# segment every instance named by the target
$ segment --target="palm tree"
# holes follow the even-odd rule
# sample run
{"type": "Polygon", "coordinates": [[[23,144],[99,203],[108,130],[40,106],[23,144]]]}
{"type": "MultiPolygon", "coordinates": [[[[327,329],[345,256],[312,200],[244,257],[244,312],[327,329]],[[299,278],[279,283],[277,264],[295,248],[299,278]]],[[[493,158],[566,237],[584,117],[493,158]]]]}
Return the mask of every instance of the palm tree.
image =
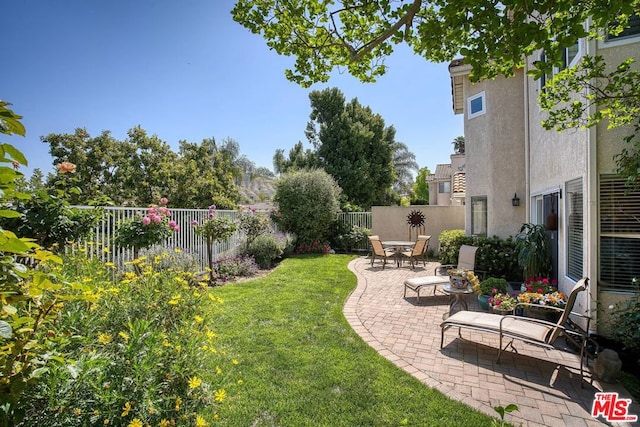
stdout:
{"type": "Polygon", "coordinates": [[[452,143],[454,146],[454,153],[457,154],[464,154],[465,152],[465,140],[464,136],[459,136],[454,139],[452,143]]]}

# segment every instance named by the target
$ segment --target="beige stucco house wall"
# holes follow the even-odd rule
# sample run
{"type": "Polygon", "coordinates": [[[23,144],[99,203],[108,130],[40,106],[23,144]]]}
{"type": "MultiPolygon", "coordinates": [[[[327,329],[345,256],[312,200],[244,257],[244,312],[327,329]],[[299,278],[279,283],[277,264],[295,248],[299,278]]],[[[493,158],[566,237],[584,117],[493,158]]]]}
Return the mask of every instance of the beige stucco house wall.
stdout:
{"type": "Polygon", "coordinates": [[[438,237],[442,231],[456,229],[463,229],[465,213],[463,206],[430,206],[414,206],[408,207],[386,206],[374,206],[371,208],[372,214],[372,225],[371,234],[380,236],[381,240],[416,240],[418,229],[410,229],[407,222],[407,217],[411,211],[417,210],[423,213],[425,217],[425,228],[420,230],[420,234],[432,235],[429,246],[436,254],[438,253],[439,243],[438,237]]]}
{"type": "MultiPolygon", "coordinates": [[[[595,307],[606,307],[630,296],[628,292],[607,291],[599,289],[599,179],[601,175],[615,173],[614,156],[624,148],[623,137],[629,134],[629,129],[607,130],[604,122],[591,129],[574,129],[561,132],[543,130],[541,123],[545,116],[537,102],[541,89],[540,83],[525,74],[535,61],[540,59],[538,54],[528,58],[524,69],[517,71],[513,77],[473,83],[468,79],[469,67],[456,60],[450,66],[454,112],[465,115],[464,126],[466,145],[466,162],[467,182],[465,231],[472,235],[472,198],[487,196],[487,235],[513,236],[523,222],[546,223],[541,208],[546,197],[553,195],[558,216],[557,243],[557,269],[560,290],[568,292],[576,282],[567,276],[569,210],[579,208],[570,204],[571,196],[567,194],[568,183],[580,179],[583,193],[580,209],[583,219],[583,236],[584,242],[582,254],[583,275],[591,279],[589,294],[583,293],[575,309],[589,312],[594,318],[591,328],[606,333],[606,311],[597,311],[595,307]],[[469,100],[480,95],[484,97],[485,111],[481,114],[469,115],[469,100]],[[520,199],[520,207],[510,206],[514,191],[520,199]],[[605,322],[597,322],[600,315],[605,322]]],[[[616,64],[629,57],[636,57],[636,63],[640,63],[640,35],[614,42],[594,41],[580,41],[578,60],[583,54],[602,55],[609,64],[616,64]]]]}
{"type": "Polygon", "coordinates": [[[516,234],[521,224],[525,219],[525,206],[512,207],[512,199],[517,193],[522,200],[525,193],[526,185],[524,141],[524,96],[522,88],[523,72],[519,70],[514,78],[501,78],[473,83],[467,78],[471,68],[463,64],[449,68],[454,84],[454,97],[459,94],[458,105],[462,104],[458,112],[464,114],[466,187],[465,203],[466,207],[465,229],[468,235],[477,234],[478,226],[473,224],[472,202],[478,198],[486,198],[487,220],[485,232],[487,236],[497,236],[505,238],[516,234]],[[484,113],[470,117],[467,100],[475,96],[482,96],[485,103],[484,113]]]}

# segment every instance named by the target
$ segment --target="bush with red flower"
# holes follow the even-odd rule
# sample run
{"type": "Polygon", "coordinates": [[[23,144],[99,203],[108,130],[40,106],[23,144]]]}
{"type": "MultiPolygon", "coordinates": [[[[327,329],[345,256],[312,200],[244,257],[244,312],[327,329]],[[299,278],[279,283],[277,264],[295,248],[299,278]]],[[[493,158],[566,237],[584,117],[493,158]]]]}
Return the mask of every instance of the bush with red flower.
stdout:
{"type": "Polygon", "coordinates": [[[531,278],[524,282],[525,291],[518,296],[518,301],[522,303],[543,305],[564,308],[567,298],[565,294],[557,290],[557,280],[550,281],[548,278],[531,278]]]}

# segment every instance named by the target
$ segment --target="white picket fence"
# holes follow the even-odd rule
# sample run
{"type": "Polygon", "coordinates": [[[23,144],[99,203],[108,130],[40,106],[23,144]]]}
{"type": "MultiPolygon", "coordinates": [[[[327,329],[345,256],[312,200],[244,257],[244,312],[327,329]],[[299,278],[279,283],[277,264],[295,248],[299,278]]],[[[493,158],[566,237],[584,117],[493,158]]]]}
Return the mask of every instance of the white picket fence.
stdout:
{"type": "MultiPolygon", "coordinates": [[[[135,207],[103,207],[105,214],[103,220],[96,226],[91,238],[81,244],[91,258],[97,258],[104,262],[112,262],[119,267],[133,260],[133,249],[120,249],[114,243],[114,236],[120,222],[137,214],[146,212],[147,208],[135,207]]],[[[179,226],[179,231],[172,234],[162,246],[170,250],[178,250],[191,255],[196,259],[203,270],[208,265],[206,245],[202,237],[195,235],[192,222],[197,220],[200,224],[209,214],[208,209],[188,209],[170,208],[171,217],[179,226]]],[[[214,244],[214,259],[216,260],[237,255],[238,250],[244,239],[244,234],[237,230],[228,240],[214,244]]],[[[339,213],[338,218],[350,224],[371,229],[371,212],[359,212],[355,213],[339,213]]],[[[216,216],[228,218],[233,221],[237,219],[240,211],[230,210],[215,210],[216,216]]],[[[354,249],[368,250],[368,242],[364,242],[363,246],[354,249]]],[[[74,206],[81,209],[95,209],[90,206],[74,206]]],[[[277,228],[273,228],[277,233],[277,228]]]]}

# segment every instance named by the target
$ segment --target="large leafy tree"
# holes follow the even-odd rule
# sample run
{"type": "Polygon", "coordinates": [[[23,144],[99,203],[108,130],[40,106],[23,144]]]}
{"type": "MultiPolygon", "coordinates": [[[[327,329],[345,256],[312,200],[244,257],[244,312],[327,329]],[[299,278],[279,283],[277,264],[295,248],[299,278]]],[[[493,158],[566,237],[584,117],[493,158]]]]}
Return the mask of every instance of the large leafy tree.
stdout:
{"type": "Polygon", "coordinates": [[[347,103],[341,91],[336,88],[329,88],[321,91],[312,91],[309,96],[312,110],[306,132],[308,138],[316,148],[316,153],[324,170],[333,177],[341,188],[348,202],[367,208],[376,203],[383,203],[387,198],[387,194],[395,178],[393,163],[393,156],[395,140],[395,128],[386,126],[382,117],[373,113],[369,107],[362,106],[356,98],[347,103]]]}
{"type": "Polygon", "coordinates": [[[275,172],[280,174],[302,169],[312,169],[320,166],[320,162],[314,151],[310,149],[305,150],[301,141],[299,140],[289,152],[288,158],[285,157],[283,149],[277,149],[273,159],[273,163],[275,172]]]}
{"type": "Polygon", "coordinates": [[[411,200],[411,204],[421,205],[425,205],[429,204],[429,187],[426,179],[431,173],[428,167],[424,167],[419,170],[415,183],[413,185],[413,197],[411,200]]]}
{"type": "MultiPolygon", "coordinates": [[[[563,53],[581,38],[598,39],[604,33],[616,34],[628,27],[629,17],[640,12],[640,0],[470,0],[466,1],[432,0],[394,1],[390,0],[346,1],[299,0],[293,3],[276,0],[238,0],[232,12],[234,19],[253,32],[264,36],[269,47],[280,54],[297,57],[294,67],[285,71],[287,78],[304,86],[327,81],[334,68],[344,68],[363,81],[373,81],[386,72],[385,58],[392,54],[395,46],[402,43],[409,45],[416,54],[435,62],[449,61],[460,54],[472,68],[471,79],[476,80],[503,75],[508,77],[525,63],[526,57],[540,50],[544,50],[546,60],[536,62],[531,72],[537,79],[563,64],[563,53]]],[[[554,79],[560,87],[570,87],[571,93],[598,84],[590,96],[575,103],[562,93],[553,99],[554,90],[547,91],[551,96],[542,106],[554,112],[544,126],[559,129],[583,125],[592,126],[604,118],[610,119],[609,126],[630,125],[632,129],[627,141],[632,143],[616,157],[619,172],[628,177],[632,186],[640,177],[640,144],[637,137],[640,132],[638,107],[640,77],[628,60],[605,67],[601,59],[584,56],[582,72],[558,74],[554,79]],[[590,105],[599,106],[602,113],[588,114],[590,105]],[[590,116],[584,124],[575,120],[577,114],[581,117],[590,116]]]]}
{"type": "Polygon", "coordinates": [[[215,204],[218,209],[230,209],[235,208],[238,197],[238,189],[234,182],[234,167],[232,161],[233,157],[227,152],[219,150],[213,138],[205,139],[199,144],[180,141],[179,156],[177,163],[172,169],[170,184],[166,189],[166,194],[173,205],[185,208],[202,208],[215,204]]]}
{"type": "Polygon", "coordinates": [[[187,208],[204,208],[214,204],[221,208],[233,208],[239,196],[234,179],[233,153],[219,149],[213,139],[205,139],[199,144],[181,141],[179,153],[175,153],[167,143],[156,136],[149,136],[145,130],[138,126],[130,129],[124,142],[113,138],[107,130],[92,138],[85,129],[77,129],[74,134],[49,134],[41,140],[49,145],[54,165],[69,161],[75,165],[74,180],[62,180],[58,175],[49,175],[46,187],[64,190],[71,204],[86,204],[95,199],[107,199],[116,205],[146,206],[156,202],[162,197],[169,197],[173,206],[187,208]],[[81,192],[69,191],[80,182],[81,192]]]}

